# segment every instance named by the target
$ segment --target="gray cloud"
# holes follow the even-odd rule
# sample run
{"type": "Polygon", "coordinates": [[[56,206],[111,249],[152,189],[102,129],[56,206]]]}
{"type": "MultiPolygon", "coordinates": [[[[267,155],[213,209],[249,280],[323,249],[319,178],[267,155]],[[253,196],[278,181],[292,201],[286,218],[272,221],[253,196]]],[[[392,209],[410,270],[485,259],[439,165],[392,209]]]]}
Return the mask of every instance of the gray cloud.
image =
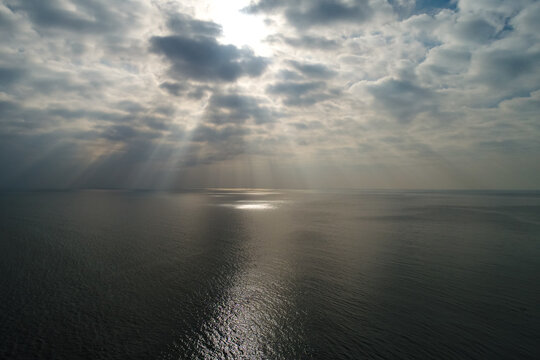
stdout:
{"type": "Polygon", "coordinates": [[[283,104],[290,106],[308,106],[328,99],[336,95],[335,93],[327,92],[327,84],[323,81],[305,81],[301,82],[295,81],[282,81],[268,86],[266,89],[267,93],[280,96],[283,98],[283,104]]]}
{"type": "Polygon", "coordinates": [[[0,89],[6,89],[10,87],[23,77],[25,73],[24,69],[22,69],[15,67],[0,67],[0,89]]]}
{"type": "MultiPolygon", "coordinates": [[[[240,49],[233,45],[222,45],[216,39],[222,32],[221,26],[213,22],[197,20],[185,14],[177,13],[168,17],[167,26],[175,34],[166,36],[154,36],[150,38],[150,50],[154,53],[164,56],[171,65],[169,75],[178,80],[189,79],[206,82],[233,82],[243,76],[252,77],[258,77],[264,72],[267,66],[267,60],[262,57],[256,56],[251,49],[245,48],[240,49]]],[[[175,95],[180,94],[180,87],[184,85],[165,83],[164,89],[175,95]]]]}
{"type": "Polygon", "coordinates": [[[211,21],[203,21],[196,19],[184,14],[176,13],[177,14],[170,15],[167,21],[167,25],[169,29],[174,33],[180,35],[193,34],[197,35],[213,37],[217,37],[221,35],[222,31],[222,27],[218,24],[211,21]]]}
{"type": "Polygon", "coordinates": [[[123,124],[118,125],[106,126],[100,136],[108,140],[115,141],[129,142],[135,139],[144,139],[149,140],[157,138],[161,136],[161,133],[156,131],[140,130],[136,126],[123,124]]]}
{"type": "Polygon", "coordinates": [[[455,35],[460,41],[465,42],[476,44],[482,44],[487,42],[495,36],[496,32],[496,28],[485,20],[480,18],[472,18],[464,20],[458,23],[455,30],[455,35]]]}
{"type": "Polygon", "coordinates": [[[294,47],[307,49],[314,50],[330,50],[338,48],[341,45],[339,41],[334,39],[329,39],[325,37],[321,36],[317,36],[305,35],[298,37],[289,37],[278,34],[267,37],[266,41],[271,44],[282,42],[290,46],[294,47]]]}
{"type": "MultiPolygon", "coordinates": [[[[353,180],[362,173],[397,168],[421,174],[423,170],[444,181],[436,184],[451,185],[449,172],[455,171],[455,179],[468,172],[489,185],[501,172],[493,167],[487,176],[477,170],[478,159],[504,164],[509,176],[498,182],[506,186],[538,183],[539,122],[540,67],[538,19],[540,5],[537,1],[437,0],[356,1],[348,0],[253,1],[246,11],[266,15],[268,33],[260,33],[262,43],[249,43],[256,51],[238,45],[244,40],[228,26],[213,22],[206,2],[191,2],[190,8],[181,2],[132,0],[124,2],[69,0],[0,0],[0,26],[3,38],[0,54],[0,186],[41,187],[99,186],[104,187],[158,187],[167,184],[198,185],[204,178],[205,170],[183,182],[190,171],[230,168],[248,172],[246,163],[270,163],[281,169],[307,167],[316,175],[328,162],[341,169],[352,169],[347,173],[353,180]],[[444,159],[446,172],[432,172],[444,159]],[[269,58],[260,57],[258,51],[265,51],[269,58]]],[[[286,179],[288,174],[275,172],[275,179],[286,179]]],[[[373,184],[377,186],[383,175],[373,175],[373,184]]]]}
{"type": "Polygon", "coordinates": [[[297,28],[308,28],[314,26],[328,26],[340,22],[353,22],[357,23],[365,21],[370,18],[372,11],[367,0],[354,0],[352,3],[335,0],[325,0],[297,1],[293,2],[274,0],[261,0],[251,4],[244,10],[249,13],[259,13],[263,12],[270,13],[280,10],[284,12],[284,16],[290,24],[297,28]]]}
{"type": "Polygon", "coordinates": [[[338,73],[333,70],[329,69],[329,68],[322,64],[312,63],[301,63],[297,61],[288,61],[288,63],[294,68],[299,71],[304,75],[311,78],[326,79],[333,77],[338,73]]]}
{"type": "Polygon", "coordinates": [[[221,45],[213,38],[202,36],[194,38],[173,35],[171,36],[155,36],[151,38],[151,50],[155,53],[163,55],[171,64],[170,75],[179,79],[189,78],[200,81],[217,81],[232,82],[243,76],[257,77],[261,75],[267,66],[267,62],[264,58],[256,56],[248,49],[239,49],[232,45],[221,45]]]}
{"type": "Polygon", "coordinates": [[[190,167],[213,163],[233,158],[246,152],[247,148],[247,143],[246,138],[251,133],[248,129],[237,124],[227,124],[222,126],[210,124],[200,124],[192,133],[192,142],[181,160],[182,165],[190,167]]]}
{"type": "Polygon", "coordinates": [[[519,88],[527,92],[538,88],[538,83],[534,83],[538,76],[538,72],[540,69],[540,52],[534,51],[524,53],[520,53],[510,50],[497,50],[499,49],[479,53],[474,60],[475,71],[478,71],[475,80],[492,87],[506,87],[517,84],[519,88]],[[534,80],[532,83],[527,80],[534,80]]]}
{"type": "Polygon", "coordinates": [[[376,85],[370,86],[368,90],[375,98],[375,102],[381,110],[390,114],[398,121],[404,123],[412,121],[419,113],[436,110],[437,104],[434,93],[428,89],[419,86],[410,81],[392,79],[388,79],[376,85]]]}
{"type": "Polygon", "coordinates": [[[192,140],[196,142],[215,143],[219,142],[220,143],[230,140],[231,138],[235,138],[237,140],[242,138],[250,132],[247,129],[233,125],[228,125],[221,127],[212,126],[203,124],[196,128],[193,132],[192,136],[192,140]]]}
{"type": "Polygon", "coordinates": [[[321,89],[326,87],[325,83],[320,81],[316,81],[312,82],[282,82],[271,85],[267,88],[267,92],[274,94],[280,94],[290,96],[300,96],[313,91],[321,89]]]}
{"type": "Polygon", "coordinates": [[[163,82],[158,86],[171,95],[180,97],[185,96],[192,99],[201,99],[207,92],[211,90],[211,87],[203,85],[199,85],[186,83],[170,82],[163,82]]]}
{"type": "Polygon", "coordinates": [[[388,0],[388,2],[401,19],[406,19],[412,16],[420,14],[427,14],[434,15],[444,9],[456,10],[458,1],[456,0],[388,0]]]}
{"type": "Polygon", "coordinates": [[[206,113],[206,119],[210,122],[215,124],[234,123],[243,123],[250,119],[257,124],[261,124],[273,122],[278,115],[267,107],[261,105],[261,100],[255,97],[233,93],[222,94],[218,93],[214,93],[210,98],[206,113]]]}
{"type": "Polygon", "coordinates": [[[180,96],[189,88],[184,84],[173,82],[163,82],[163,83],[158,86],[163,89],[172,95],[176,96],[180,96]]]}
{"type": "Polygon", "coordinates": [[[45,30],[52,30],[56,29],[80,33],[105,33],[117,30],[123,27],[128,18],[132,24],[136,18],[132,13],[139,8],[138,3],[134,1],[130,1],[119,4],[113,4],[103,1],[94,1],[90,2],[81,0],[75,0],[72,2],[74,6],[70,7],[64,3],[57,0],[42,1],[38,0],[18,0],[16,1],[8,1],[8,8],[14,12],[23,12],[27,14],[35,26],[45,30]]]}

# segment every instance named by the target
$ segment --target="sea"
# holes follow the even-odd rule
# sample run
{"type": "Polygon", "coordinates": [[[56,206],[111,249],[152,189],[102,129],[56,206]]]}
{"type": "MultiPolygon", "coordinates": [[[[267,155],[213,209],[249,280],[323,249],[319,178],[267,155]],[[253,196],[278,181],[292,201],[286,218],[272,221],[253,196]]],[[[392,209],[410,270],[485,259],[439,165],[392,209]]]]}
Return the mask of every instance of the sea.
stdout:
{"type": "Polygon", "coordinates": [[[0,359],[540,359],[540,191],[316,191],[252,189],[207,189],[177,192],[93,190],[0,192],[0,359]]]}

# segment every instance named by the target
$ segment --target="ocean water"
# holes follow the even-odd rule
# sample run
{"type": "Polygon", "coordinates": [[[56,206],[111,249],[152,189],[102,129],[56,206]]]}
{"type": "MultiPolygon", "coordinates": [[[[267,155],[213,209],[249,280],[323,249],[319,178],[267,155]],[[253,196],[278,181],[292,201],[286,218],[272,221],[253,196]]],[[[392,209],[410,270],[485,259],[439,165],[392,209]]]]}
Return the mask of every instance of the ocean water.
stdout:
{"type": "Polygon", "coordinates": [[[0,193],[0,359],[540,359],[540,192],[329,192],[214,189],[185,193],[100,191],[0,193]]]}

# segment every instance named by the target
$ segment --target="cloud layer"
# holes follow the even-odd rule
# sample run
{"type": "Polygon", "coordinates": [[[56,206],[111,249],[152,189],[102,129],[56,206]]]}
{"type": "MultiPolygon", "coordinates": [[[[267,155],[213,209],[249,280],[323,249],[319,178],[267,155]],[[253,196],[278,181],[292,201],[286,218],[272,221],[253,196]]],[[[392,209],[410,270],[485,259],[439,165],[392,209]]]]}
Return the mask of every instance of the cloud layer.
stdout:
{"type": "MultiPolygon", "coordinates": [[[[0,29],[3,38],[0,50],[0,188],[56,188],[83,187],[174,188],[215,186],[409,188],[540,188],[540,26],[540,2],[532,0],[306,0],[296,1],[264,0],[231,2],[236,7],[229,20],[219,23],[211,1],[66,1],[2,0],[0,4],[0,29]],[[256,43],[235,42],[233,27],[248,17],[265,25],[256,43]]],[[[253,31],[242,27],[236,34],[253,31]]]]}

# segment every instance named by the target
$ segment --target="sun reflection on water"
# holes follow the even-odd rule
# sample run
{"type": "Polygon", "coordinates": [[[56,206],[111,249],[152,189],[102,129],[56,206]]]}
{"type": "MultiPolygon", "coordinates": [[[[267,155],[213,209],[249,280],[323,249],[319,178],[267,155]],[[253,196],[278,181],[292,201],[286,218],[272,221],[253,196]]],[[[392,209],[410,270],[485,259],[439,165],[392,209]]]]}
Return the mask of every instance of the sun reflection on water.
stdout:
{"type": "Polygon", "coordinates": [[[275,199],[276,195],[280,195],[280,192],[268,191],[228,191],[218,191],[210,192],[208,196],[215,198],[223,199],[213,204],[216,205],[226,207],[230,207],[239,210],[273,210],[279,208],[286,201],[281,199],[275,199]],[[269,201],[268,197],[274,198],[269,201]],[[254,196],[258,198],[253,199],[254,196]]]}
{"type": "Polygon", "coordinates": [[[261,201],[239,200],[232,202],[219,204],[219,206],[230,207],[239,210],[273,210],[279,208],[285,201],[278,200],[266,201],[261,201]]]}

